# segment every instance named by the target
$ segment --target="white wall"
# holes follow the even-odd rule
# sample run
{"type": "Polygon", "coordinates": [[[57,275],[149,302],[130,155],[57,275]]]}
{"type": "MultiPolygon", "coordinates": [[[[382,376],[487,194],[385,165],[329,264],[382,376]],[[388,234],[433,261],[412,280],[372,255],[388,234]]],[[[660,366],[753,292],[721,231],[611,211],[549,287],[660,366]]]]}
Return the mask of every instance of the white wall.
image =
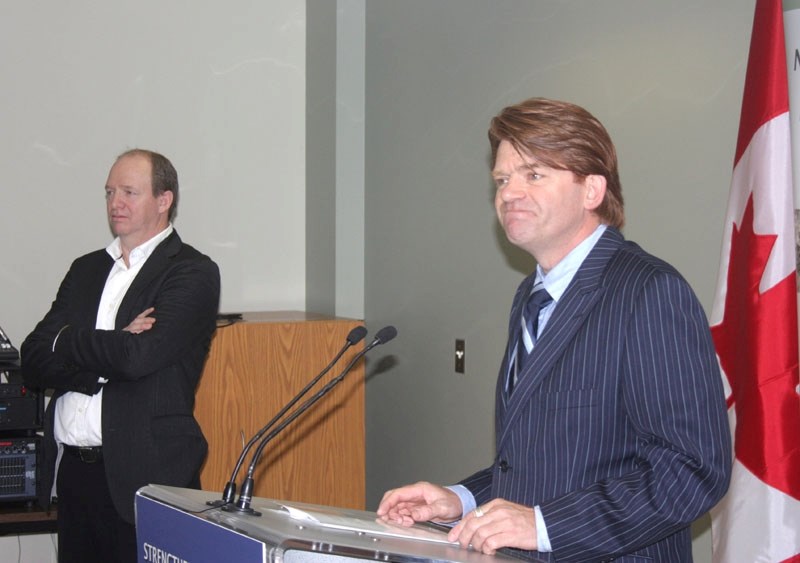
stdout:
{"type": "Polygon", "coordinates": [[[3,242],[3,266],[0,270],[0,323],[17,346],[46,311],[72,258],[109,243],[102,188],[115,155],[137,145],[164,153],[178,169],[182,194],[176,226],[183,239],[217,260],[222,272],[222,311],[305,308],[305,1],[299,0],[204,2],[146,0],[135,2],[78,0],[67,3],[51,1],[6,4],[0,23],[0,74],[4,83],[0,91],[0,212],[0,238],[3,242]]]}
{"type": "MultiPolygon", "coordinates": [[[[0,132],[0,239],[3,243],[0,273],[0,323],[17,347],[47,310],[72,258],[108,244],[112,239],[106,223],[103,190],[108,171],[117,153],[135,146],[157,150],[170,158],[180,174],[181,198],[176,226],[183,239],[212,257],[222,269],[222,311],[305,309],[305,0],[229,1],[144,0],[137,2],[76,0],[68,2],[5,2],[0,25],[0,132]]],[[[0,563],[56,561],[51,535],[0,537],[0,563]]]]}

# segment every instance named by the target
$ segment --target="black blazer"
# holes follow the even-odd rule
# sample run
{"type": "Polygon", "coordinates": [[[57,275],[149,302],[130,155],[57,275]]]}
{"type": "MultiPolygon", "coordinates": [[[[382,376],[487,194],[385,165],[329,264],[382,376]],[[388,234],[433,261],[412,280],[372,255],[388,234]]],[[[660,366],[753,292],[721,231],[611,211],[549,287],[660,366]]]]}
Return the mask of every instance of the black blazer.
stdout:
{"type": "Polygon", "coordinates": [[[210,259],[182,241],[175,231],[153,251],[130,286],[119,308],[114,330],[95,330],[99,301],[114,260],[103,249],[76,259],[72,264],[49,311],[21,346],[22,374],[27,384],[33,387],[55,390],[45,415],[45,436],[41,494],[43,504],[48,505],[56,467],[57,445],[53,437],[54,410],[57,399],[69,390],[92,395],[99,391],[98,376],[109,380],[103,387],[102,422],[104,462],[110,491],[117,510],[127,521],[134,522],[134,495],[139,488],[151,482],[184,487],[196,482],[207,451],[207,443],[193,414],[195,392],[209,348],[219,304],[220,281],[218,266],[210,259]],[[137,315],[153,305],[156,322],[151,330],[136,335],[122,331],[137,315]],[[52,347],[57,333],[58,337],[54,353],[52,347]]]}
{"type": "MultiPolygon", "coordinates": [[[[481,504],[498,497],[529,506],[540,505],[554,553],[535,556],[557,561],[656,561],[673,563],[691,561],[690,523],[711,508],[725,493],[730,477],[732,453],[722,382],[706,316],[687,282],[672,267],[624,239],[619,231],[609,227],[585,260],[558,303],[510,397],[505,387],[509,353],[501,364],[496,401],[496,463],[463,481],[481,504]]],[[[509,347],[517,341],[524,298],[529,294],[535,276],[529,276],[516,292],[510,316],[509,347]]]]}

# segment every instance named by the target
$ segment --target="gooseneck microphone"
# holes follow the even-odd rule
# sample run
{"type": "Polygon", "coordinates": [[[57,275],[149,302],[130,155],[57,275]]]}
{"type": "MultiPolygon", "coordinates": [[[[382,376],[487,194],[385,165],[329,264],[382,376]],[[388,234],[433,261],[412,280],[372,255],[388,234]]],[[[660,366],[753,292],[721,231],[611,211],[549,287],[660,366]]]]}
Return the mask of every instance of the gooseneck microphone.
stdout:
{"type": "Polygon", "coordinates": [[[223,505],[221,510],[240,512],[260,516],[260,513],[250,507],[254,485],[253,475],[261,455],[266,445],[299,416],[341,382],[359,360],[373,348],[391,340],[398,334],[394,326],[386,326],[378,331],[372,342],[354,356],[338,376],[332,379],[322,388],[286,418],[260,442],[251,459],[247,474],[242,486],[239,498],[235,505],[227,504],[223,505]]]}
{"type": "Polygon", "coordinates": [[[361,341],[367,335],[367,329],[363,326],[357,326],[350,331],[346,338],[346,342],[329,364],[315,377],[263,427],[249,440],[242,450],[229,480],[225,486],[221,500],[206,502],[210,505],[217,506],[231,503],[235,500],[236,486],[236,478],[247,454],[259,439],[292,407],[335,365],[347,349],[361,341]]]}

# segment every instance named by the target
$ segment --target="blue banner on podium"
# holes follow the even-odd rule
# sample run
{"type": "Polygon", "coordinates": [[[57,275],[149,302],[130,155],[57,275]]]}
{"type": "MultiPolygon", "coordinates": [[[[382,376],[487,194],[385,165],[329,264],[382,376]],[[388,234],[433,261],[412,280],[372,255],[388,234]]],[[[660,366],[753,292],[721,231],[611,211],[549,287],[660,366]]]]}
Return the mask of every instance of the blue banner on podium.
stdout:
{"type": "Polygon", "coordinates": [[[215,563],[227,561],[265,562],[266,547],[263,542],[219,526],[200,517],[154,500],[137,497],[136,501],[137,521],[138,561],[145,563],[215,563]]]}

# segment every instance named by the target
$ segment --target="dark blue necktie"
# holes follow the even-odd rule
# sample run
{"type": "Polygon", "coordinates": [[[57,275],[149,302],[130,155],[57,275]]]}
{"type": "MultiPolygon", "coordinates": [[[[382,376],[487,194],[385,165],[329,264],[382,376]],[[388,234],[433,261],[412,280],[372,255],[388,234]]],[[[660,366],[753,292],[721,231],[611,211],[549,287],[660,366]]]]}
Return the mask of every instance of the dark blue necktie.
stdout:
{"type": "Polygon", "coordinates": [[[552,302],[552,298],[544,288],[540,280],[534,286],[528,299],[523,308],[521,319],[521,329],[514,361],[514,365],[509,383],[509,394],[516,382],[518,374],[521,373],[529,358],[535,344],[538,330],[539,314],[543,308],[552,302]]]}
{"type": "Polygon", "coordinates": [[[543,284],[539,282],[534,287],[528,300],[525,305],[523,312],[523,317],[524,329],[527,333],[527,338],[523,335],[521,335],[520,341],[523,346],[523,358],[527,358],[532,350],[537,338],[538,331],[539,315],[542,309],[552,302],[552,298],[544,288],[543,284]]]}

